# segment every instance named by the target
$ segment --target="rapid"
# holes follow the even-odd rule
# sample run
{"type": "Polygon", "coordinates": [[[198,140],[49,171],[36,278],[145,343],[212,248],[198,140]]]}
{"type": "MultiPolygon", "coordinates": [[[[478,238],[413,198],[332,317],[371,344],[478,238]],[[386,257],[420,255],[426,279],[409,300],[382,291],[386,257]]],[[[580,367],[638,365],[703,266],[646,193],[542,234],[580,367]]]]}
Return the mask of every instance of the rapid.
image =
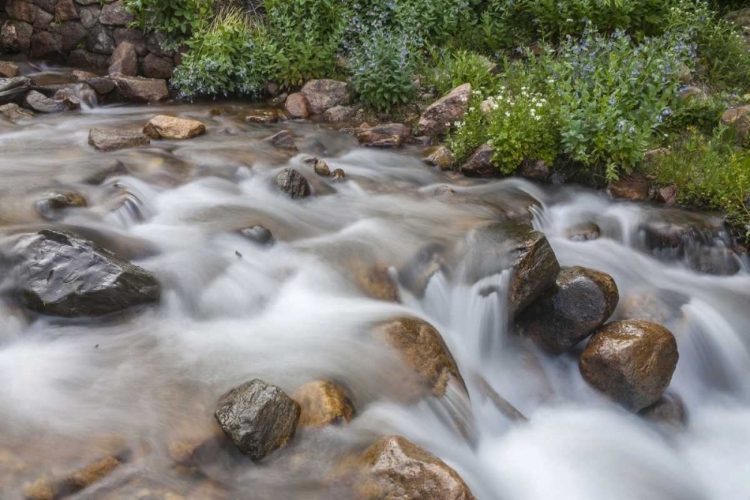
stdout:
{"type": "MultiPolygon", "coordinates": [[[[423,164],[419,146],[390,150],[363,149],[351,135],[317,122],[245,123],[250,103],[210,102],[188,104],[97,106],[93,96],[81,96],[88,104],[80,111],[38,116],[14,124],[0,120],[0,246],[10,245],[18,235],[52,227],[77,232],[152,272],[164,287],[160,304],[112,319],[65,319],[30,315],[11,300],[0,300],[0,499],[16,500],[39,475],[63,474],[100,457],[108,436],[117,435],[132,451],[134,458],[99,483],[68,498],[303,499],[335,498],[327,485],[339,462],[383,435],[400,434],[439,457],[458,472],[479,500],[605,499],[750,499],[750,277],[747,259],[729,252],[730,238],[715,215],[612,200],[604,193],[578,187],[534,184],[523,179],[473,180],[423,164]],[[610,273],[619,287],[620,304],[613,317],[624,317],[627,307],[641,307],[676,335],[680,356],[669,390],[682,398],[688,417],[685,427],[659,426],[610,402],[586,384],[579,373],[577,352],[551,357],[515,336],[507,311],[507,270],[472,283],[467,278],[468,237],[475,228],[509,216],[526,218],[546,236],[562,266],[582,266],[610,273]],[[192,471],[174,464],[168,448],[173,440],[210,431],[217,398],[229,388],[257,377],[291,391],[308,381],[323,378],[340,381],[350,391],[357,414],[349,424],[299,431],[290,445],[257,463],[218,451],[192,471]],[[457,392],[407,405],[399,398],[402,362],[370,334],[373,324],[404,314],[423,318],[440,330],[467,384],[469,399],[457,392]],[[420,250],[430,246],[443,248],[449,257],[418,294],[401,287],[399,303],[370,299],[349,278],[341,264],[353,255],[367,262],[386,262],[395,278],[420,250]],[[196,119],[207,125],[207,134],[187,141],[154,141],[147,147],[102,154],[86,144],[91,127],[140,127],[158,113],[196,119]],[[292,200],[273,185],[275,174],[291,165],[311,181],[314,197],[292,200]],[[48,215],[37,202],[52,190],[74,190],[86,198],[88,206],[48,215]],[[281,153],[263,139],[284,128],[295,133],[299,154],[281,153]],[[316,155],[347,174],[343,183],[319,178],[305,158],[316,155]],[[485,382],[529,419],[510,420],[481,389],[485,382]],[[236,232],[256,224],[270,229],[276,243],[260,246],[236,232]],[[698,271],[706,258],[740,270],[727,277],[698,271]],[[681,227],[679,250],[656,243],[665,227],[681,227]],[[602,231],[598,239],[570,238],[572,229],[594,221],[602,231]],[[90,179],[111,170],[98,185],[90,179]]],[[[35,78],[65,79],[66,69],[42,68],[35,78]]],[[[0,289],[7,298],[11,284],[0,275],[0,289]]]]}

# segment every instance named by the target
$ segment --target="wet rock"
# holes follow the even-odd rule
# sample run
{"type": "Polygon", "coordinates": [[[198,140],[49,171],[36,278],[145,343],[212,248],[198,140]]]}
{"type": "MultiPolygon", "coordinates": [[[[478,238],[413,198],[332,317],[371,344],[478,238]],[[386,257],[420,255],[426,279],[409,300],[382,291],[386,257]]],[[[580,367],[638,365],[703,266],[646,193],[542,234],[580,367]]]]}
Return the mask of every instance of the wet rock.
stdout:
{"type": "Polygon", "coordinates": [[[399,271],[398,275],[399,281],[404,287],[412,292],[415,296],[419,297],[423,296],[426,288],[433,275],[440,271],[446,272],[447,266],[443,257],[445,250],[444,246],[439,244],[430,244],[420,249],[418,253],[411,258],[399,271]]]}
{"type": "Polygon", "coordinates": [[[296,152],[297,148],[295,144],[294,138],[291,133],[287,130],[283,130],[266,139],[274,146],[279,149],[296,152]]]}
{"type": "Polygon", "coordinates": [[[16,78],[4,79],[0,78],[0,104],[20,101],[32,84],[31,80],[25,77],[14,77],[16,78]]]}
{"type": "Polygon", "coordinates": [[[70,317],[103,315],[123,310],[133,306],[157,302],[160,296],[160,285],[149,272],[124,260],[92,243],[58,231],[44,230],[36,234],[23,237],[15,249],[19,260],[16,272],[16,280],[18,292],[24,304],[32,310],[46,314],[70,317]]]}
{"type": "Polygon", "coordinates": [[[34,29],[32,25],[28,23],[16,20],[12,20],[4,23],[0,29],[0,50],[9,53],[14,53],[28,50],[31,45],[31,39],[34,29]]]}
{"type": "Polygon", "coordinates": [[[300,93],[294,93],[288,96],[284,104],[284,109],[287,115],[292,119],[307,119],[310,114],[308,101],[304,94],[300,93]]]}
{"type": "Polygon", "coordinates": [[[610,184],[607,188],[607,192],[614,198],[622,199],[632,201],[644,201],[648,199],[649,195],[649,188],[647,179],[640,172],[634,172],[629,175],[624,175],[618,180],[610,184]]]}
{"type": "Polygon", "coordinates": [[[331,178],[335,181],[340,181],[345,179],[345,171],[340,168],[336,168],[331,174],[331,178]]]}
{"type": "Polygon", "coordinates": [[[122,42],[127,42],[132,44],[137,55],[140,57],[146,56],[148,52],[145,35],[141,29],[127,28],[116,28],[113,33],[115,43],[118,47],[122,42]]]}
{"type": "Polygon", "coordinates": [[[306,178],[296,170],[291,168],[285,168],[276,176],[275,183],[280,190],[288,194],[291,198],[296,199],[308,197],[311,193],[311,188],[306,178]]]}
{"type": "Polygon", "coordinates": [[[345,106],[350,104],[353,98],[354,92],[352,87],[348,83],[329,79],[309,80],[303,87],[301,93],[307,98],[309,112],[314,115],[318,115],[322,114],[327,110],[336,106],[345,106]]]}
{"type": "Polygon", "coordinates": [[[270,99],[269,98],[268,104],[273,107],[283,107],[288,97],[288,93],[281,93],[270,99]]]}
{"type": "Polygon", "coordinates": [[[354,415],[354,409],[343,387],[331,381],[313,381],[302,386],[291,397],[300,405],[301,411],[299,426],[316,428],[338,423],[351,421],[354,415]]]}
{"type": "Polygon", "coordinates": [[[455,194],[455,190],[448,186],[443,185],[436,188],[434,193],[435,195],[440,197],[447,196],[452,196],[455,194]]]}
{"type": "Polygon", "coordinates": [[[384,147],[386,148],[402,146],[410,134],[409,128],[402,124],[396,123],[388,123],[390,124],[377,125],[373,127],[363,127],[357,130],[357,137],[361,145],[369,147],[384,147]]]}
{"type": "Polygon", "coordinates": [[[355,486],[354,498],[363,500],[368,499],[391,499],[476,500],[468,487],[456,472],[439,459],[433,455],[400,436],[387,436],[379,440],[369,447],[359,459],[361,470],[355,486]]]}
{"type": "Polygon", "coordinates": [[[466,162],[459,167],[459,171],[467,177],[481,177],[485,178],[502,177],[502,172],[492,164],[492,157],[494,154],[494,149],[487,144],[483,144],[474,152],[466,162]]]}
{"type": "Polygon", "coordinates": [[[44,218],[49,219],[55,219],[59,211],[71,208],[79,208],[86,207],[87,203],[84,197],[79,192],[67,190],[68,191],[53,191],[45,194],[37,203],[37,209],[44,218]]]}
{"type": "Polygon", "coordinates": [[[81,101],[76,95],[76,90],[72,88],[63,88],[54,93],[53,100],[62,102],[66,109],[71,110],[79,110],[82,105],[81,101]]]}
{"type": "Polygon", "coordinates": [[[446,132],[450,129],[454,122],[461,120],[468,110],[468,104],[472,89],[470,84],[467,83],[453,89],[450,93],[440,99],[428,107],[424,112],[420,118],[418,128],[420,134],[432,136],[441,134],[446,132]]]}
{"type": "Polygon", "coordinates": [[[516,323],[519,333],[529,337],[545,350],[554,354],[561,354],[569,350],[606,322],[617,307],[619,296],[617,287],[611,276],[601,272],[581,267],[568,267],[561,270],[552,286],[548,288],[518,316],[516,323]]]}
{"type": "Polygon", "coordinates": [[[387,265],[379,262],[370,265],[366,265],[363,261],[356,261],[350,262],[349,268],[352,279],[357,286],[361,290],[369,297],[378,300],[393,302],[400,302],[400,297],[397,285],[391,276],[387,265]]]}
{"type": "Polygon", "coordinates": [[[113,91],[116,87],[114,80],[108,77],[95,77],[87,80],[87,83],[97,94],[104,95],[108,94],[113,91]]]}
{"type": "Polygon", "coordinates": [[[610,323],[595,332],[579,360],[579,368],[585,380],[594,387],[632,411],[638,411],[657,402],[669,385],[678,361],[678,354],[676,340],[670,331],[660,325],[645,321],[627,320],[610,323]]]}
{"type": "Polygon", "coordinates": [[[222,396],[219,400],[215,416],[221,427],[239,449],[253,460],[260,460],[273,451],[285,446],[294,435],[300,415],[300,406],[281,389],[256,378],[231,390],[222,396]]]}
{"type": "Polygon", "coordinates": [[[518,170],[518,174],[525,178],[541,182],[547,182],[549,179],[551,174],[549,168],[545,162],[541,160],[524,160],[518,170]]]}
{"type": "Polygon", "coordinates": [[[265,226],[257,225],[249,228],[243,229],[239,231],[241,235],[251,241],[260,245],[271,245],[275,242],[271,231],[264,227],[265,226]]]}
{"type": "Polygon", "coordinates": [[[107,167],[98,171],[82,180],[84,183],[92,185],[100,185],[105,182],[109,178],[115,176],[127,175],[129,172],[126,166],[120,161],[116,160],[107,167]]]}
{"type": "Polygon", "coordinates": [[[117,26],[124,26],[134,21],[134,16],[128,12],[122,0],[117,0],[116,2],[110,3],[103,6],[99,21],[102,25],[117,26]]]}
{"type": "Polygon", "coordinates": [[[454,160],[452,152],[446,147],[441,145],[430,149],[426,153],[426,155],[423,159],[424,162],[430,165],[439,167],[442,171],[451,170],[454,160]]]}
{"type": "Polygon", "coordinates": [[[67,108],[63,102],[54,100],[45,96],[39,92],[35,91],[30,91],[24,100],[25,106],[36,112],[43,113],[55,113],[65,111],[67,108]]]}
{"type": "Polygon", "coordinates": [[[200,121],[163,115],[158,115],[150,120],[143,128],[143,133],[153,139],[183,140],[193,138],[206,132],[206,126],[200,121]]]}
{"type": "Polygon", "coordinates": [[[676,393],[667,392],[655,403],[639,411],[639,414],[647,420],[657,424],[679,429],[687,425],[688,416],[687,411],[681,398],[676,393]]]}
{"type": "Polygon", "coordinates": [[[355,106],[343,106],[339,105],[328,109],[324,112],[324,119],[327,121],[336,123],[352,121],[355,117],[359,108],[355,106]]]}
{"type": "MultiPolygon", "coordinates": [[[[526,225],[515,221],[494,223],[475,231],[469,235],[468,244],[470,252],[467,258],[467,279],[472,283],[510,268],[513,273],[509,286],[508,302],[509,317],[513,317],[540,296],[544,290],[553,285],[561,268],[545,236],[526,225]]],[[[486,293],[492,293],[496,291],[488,289],[486,293]]]]}
{"type": "Polygon", "coordinates": [[[750,105],[749,105],[729,109],[723,113],[720,120],[721,124],[731,128],[736,132],[738,139],[742,141],[746,139],[750,133],[750,105]]]}
{"type": "Polygon", "coordinates": [[[692,251],[688,256],[687,263],[689,268],[697,272],[717,276],[731,276],[737,274],[741,268],[739,257],[730,249],[725,247],[705,247],[692,251]]]}
{"type": "Polygon", "coordinates": [[[249,123],[262,123],[260,124],[274,123],[278,121],[278,113],[276,109],[255,109],[251,110],[245,118],[245,121],[249,123]]]}
{"type": "Polygon", "coordinates": [[[0,106],[0,116],[2,116],[6,119],[14,123],[20,120],[25,119],[31,118],[35,115],[31,111],[24,109],[13,103],[11,103],[0,106]]]}
{"type": "Polygon", "coordinates": [[[92,128],[89,133],[88,142],[90,146],[100,151],[109,152],[127,148],[146,146],[150,144],[150,138],[139,130],[121,129],[114,129],[92,128]]]}
{"type": "Polygon", "coordinates": [[[405,364],[412,368],[417,376],[420,387],[416,392],[420,393],[425,392],[437,397],[444,396],[450,380],[456,380],[462,388],[464,383],[457,366],[440,333],[430,324],[420,319],[412,317],[397,318],[379,326],[378,331],[387,344],[396,350],[405,364]]]}
{"type": "Polygon", "coordinates": [[[108,70],[109,75],[119,73],[128,76],[137,76],[138,72],[138,57],[133,44],[129,42],[121,42],[114,51],[111,57],[111,63],[108,70]]]}
{"type": "Polygon", "coordinates": [[[588,221],[590,222],[585,222],[574,225],[566,229],[565,234],[566,238],[573,241],[590,241],[598,239],[601,233],[600,227],[594,222],[588,221]]]}
{"type": "Polygon", "coordinates": [[[317,175],[325,177],[330,177],[331,173],[330,169],[327,163],[323,159],[318,159],[314,165],[314,170],[317,175]]]}
{"type": "Polygon", "coordinates": [[[100,77],[96,74],[88,71],[78,70],[73,70],[71,73],[71,77],[72,81],[77,82],[85,82],[90,79],[100,77]]]}
{"type": "Polygon", "coordinates": [[[17,65],[11,62],[5,61],[0,61],[0,77],[5,78],[13,78],[19,76],[19,69],[17,65]]]}
{"type": "Polygon", "coordinates": [[[41,477],[24,490],[24,496],[26,500],[54,500],[72,495],[94,484],[110,474],[122,463],[115,456],[107,456],[102,459],[92,463],[84,468],[74,472],[67,477],[63,478],[55,478],[41,477]]]}
{"type": "Polygon", "coordinates": [[[169,96],[166,80],[135,77],[119,74],[112,74],[111,77],[120,93],[124,98],[140,102],[157,102],[168,98],[169,96]]]}
{"type": "Polygon", "coordinates": [[[659,203],[662,203],[668,206],[674,205],[677,200],[677,189],[675,185],[671,185],[659,188],[655,190],[652,196],[653,200],[659,203]]]}

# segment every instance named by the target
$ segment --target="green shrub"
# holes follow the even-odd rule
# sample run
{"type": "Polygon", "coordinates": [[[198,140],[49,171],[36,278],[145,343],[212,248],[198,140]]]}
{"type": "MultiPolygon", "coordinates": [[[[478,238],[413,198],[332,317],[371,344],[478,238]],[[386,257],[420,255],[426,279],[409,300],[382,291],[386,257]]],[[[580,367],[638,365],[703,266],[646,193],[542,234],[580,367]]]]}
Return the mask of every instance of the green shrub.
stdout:
{"type": "Polygon", "coordinates": [[[350,57],[352,72],[352,84],[359,95],[362,103],[378,111],[389,111],[396,106],[407,103],[417,94],[414,82],[416,43],[404,33],[395,33],[384,30],[372,31],[369,40],[353,48],[350,57]]]}
{"type": "Polygon", "coordinates": [[[230,9],[222,12],[211,25],[196,32],[188,44],[190,49],[183,57],[183,63],[175,69],[171,83],[178,89],[183,97],[191,98],[197,95],[227,95],[231,93],[256,95],[260,93],[264,85],[274,52],[274,45],[268,42],[268,37],[264,28],[239,9],[230,9]]]}
{"type": "Polygon", "coordinates": [[[434,87],[440,95],[444,95],[457,86],[466,83],[470,83],[473,89],[481,90],[488,94],[494,91],[497,86],[497,77],[493,72],[494,64],[484,56],[464,50],[455,50],[443,49],[432,51],[432,56],[426,60],[428,65],[423,72],[426,79],[425,83],[429,86],[434,87]]]}
{"type": "Polygon", "coordinates": [[[680,74],[691,61],[693,47],[686,43],[686,35],[681,35],[647,38],[637,44],[632,43],[630,37],[621,31],[607,36],[587,30],[579,41],[569,37],[556,52],[548,48],[542,61],[535,68],[549,75],[550,95],[556,95],[563,151],[573,159],[591,167],[604,166],[607,180],[616,180],[621,171],[630,172],[634,166],[641,162],[656,130],[660,128],[665,118],[671,114],[680,86],[680,74]]]}
{"type": "Polygon", "coordinates": [[[469,103],[468,111],[461,122],[456,124],[452,133],[448,136],[447,143],[453,154],[456,161],[461,162],[465,161],[478,147],[489,140],[488,125],[488,114],[482,111],[482,104],[484,97],[480,90],[473,90],[469,103]]]}
{"type": "Polygon", "coordinates": [[[645,165],[649,175],[662,185],[676,185],[678,202],[691,207],[717,210],[725,214],[729,223],[736,227],[744,227],[746,232],[745,238],[749,237],[750,211],[747,206],[750,195],[750,152],[735,148],[731,139],[725,136],[725,130],[718,129],[713,136],[702,135],[695,129],[691,129],[672,145],[667,153],[655,156],[654,160],[645,165]]]}
{"type": "Polygon", "coordinates": [[[156,31],[165,34],[170,45],[176,46],[180,39],[208,25],[213,18],[213,0],[124,0],[124,4],[127,10],[134,15],[135,19],[133,25],[147,32],[156,31]]]}

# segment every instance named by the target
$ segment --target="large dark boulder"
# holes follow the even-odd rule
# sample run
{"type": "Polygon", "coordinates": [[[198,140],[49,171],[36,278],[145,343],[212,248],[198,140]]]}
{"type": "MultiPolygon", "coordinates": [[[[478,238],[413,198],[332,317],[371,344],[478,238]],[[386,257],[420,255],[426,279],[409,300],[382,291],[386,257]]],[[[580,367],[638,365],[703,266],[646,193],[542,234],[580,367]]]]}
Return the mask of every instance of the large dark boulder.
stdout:
{"type": "Polygon", "coordinates": [[[288,194],[291,198],[295,199],[307,197],[311,194],[311,189],[309,183],[305,177],[295,169],[289,168],[285,168],[276,176],[275,183],[280,190],[288,194]]]}
{"type": "Polygon", "coordinates": [[[474,500],[475,498],[468,487],[457,473],[437,457],[400,436],[387,436],[377,441],[366,450],[359,459],[360,472],[354,490],[354,497],[358,500],[373,499],[394,500],[398,499],[409,500],[423,499],[438,500],[474,500]]]}
{"type": "Polygon", "coordinates": [[[582,375],[587,382],[627,408],[633,411],[638,411],[655,403],[660,399],[670,382],[679,358],[676,341],[672,333],[661,325],[645,321],[628,320],[609,323],[597,331],[590,340],[579,360],[579,367],[582,375]]]}
{"type": "Polygon", "coordinates": [[[556,279],[555,283],[521,313],[517,319],[517,325],[520,333],[531,338],[547,351],[557,355],[570,349],[607,321],[617,307],[619,296],[617,287],[611,276],[601,272],[581,267],[569,267],[561,270],[556,279]]]}
{"type": "MultiPolygon", "coordinates": [[[[543,291],[553,284],[560,270],[558,261],[544,234],[516,221],[508,221],[488,225],[473,232],[469,236],[467,245],[470,250],[467,259],[466,277],[471,283],[509,269],[512,273],[508,291],[508,305],[509,317],[513,317],[541,295],[543,291]]],[[[485,293],[491,293],[497,291],[489,289],[485,293]]]]}
{"type": "Polygon", "coordinates": [[[19,261],[15,269],[17,290],[23,303],[32,310],[46,314],[69,317],[96,316],[117,312],[133,306],[156,302],[160,297],[160,286],[152,274],[141,268],[90,242],[59,231],[44,230],[36,234],[25,236],[18,243],[15,250],[15,256],[19,261]]]}
{"type": "Polygon", "coordinates": [[[215,416],[221,427],[239,449],[253,460],[260,460],[273,451],[286,445],[294,435],[300,416],[300,406],[281,389],[258,379],[254,379],[231,390],[222,396],[219,400],[215,416]]]}

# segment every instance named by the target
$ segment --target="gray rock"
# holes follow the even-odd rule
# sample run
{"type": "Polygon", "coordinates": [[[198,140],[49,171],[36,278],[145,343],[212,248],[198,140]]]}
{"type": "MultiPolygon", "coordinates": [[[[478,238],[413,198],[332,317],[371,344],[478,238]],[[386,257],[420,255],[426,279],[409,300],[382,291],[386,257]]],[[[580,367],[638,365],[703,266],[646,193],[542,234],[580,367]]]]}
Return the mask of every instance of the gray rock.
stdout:
{"type": "Polygon", "coordinates": [[[108,25],[125,26],[134,20],[134,16],[128,12],[122,0],[118,0],[118,1],[105,5],[102,10],[99,20],[101,24],[108,25]]]}
{"type": "Polygon", "coordinates": [[[119,44],[111,56],[111,63],[108,70],[109,74],[120,73],[127,76],[137,76],[138,70],[138,58],[135,48],[132,43],[125,41],[119,44]]]}
{"type": "Polygon", "coordinates": [[[359,108],[355,106],[345,106],[340,105],[327,109],[324,113],[324,119],[329,122],[343,122],[352,121],[355,117],[359,108]]]}
{"type": "Polygon", "coordinates": [[[249,228],[240,230],[239,234],[251,241],[260,245],[271,245],[275,242],[273,236],[270,230],[261,225],[257,225],[249,228]]]}
{"type": "Polygon", "coordinates": [[[469,104],[469,100],[472,89],[471,84],[466,83],[455,88],[448,94],[429,106],[424,112],[420,118],[418,126],[419,133],[425,135],[432,136],[441,134],[449,130],[455,122],[461,120],[467,111],[469,104]]]}
{"type": "Polygon", "coordinates": [[[552,286],[547,289],[519,315],[516,322],[519,332],[531,338],[549,353],[560,354],[570,349],[606,322],[617,307],[619,296],[617,287],[610,275],[581,267],[568,267],[561,270],[552,286]]]}
{"type": "Polygon", "coordinates": [[[164,48],[166,40],[166,36],[164,34],[157,32],[150,34],[147,39],[147,47],[149,52],[158,56],[163,57],[172,57],[175,55],[175,51],[171,49],[164,48]]]}
{"type": "Polygon", "coordinates": [[[17,290],[22,301],[29,309],[45,314],[70,317],[107,315],[133,306],[157,302],[160,297],[160,287],[153,275],[90,242],[59,231],[44,230],[36,234],[21,237],[14,251],[19,262],[15,269],[17,290]]]}
{"type": "Polygon", "coordinates": [[[357,130],[357,137],[361,145],[369,147],[381,147],[386,148],[402,146],[406,140],[410,135],[410,129],[403,124],[397,123],[390,123],[367,127],[364,126],[357,130]]]}
{"type": "Polygon", "coordinates": [[[68,64],[74,67],[78,67],[90,69],[95,69],[106,70],[109,65],[109,55],[90,52],[83,49],[76,49],[70,52],[68,59],[68,64]]]}
{"type": "Polygon", "coordinates": [[[286,130],[282,130],[267,139],[274,147],[285,150],[292,151],[296,152],[297,150],[294,139],[290,132],[286,130]]]}
{"type": "Polygon", "coordinates": [[[87,84],[99,94],[104,95],[109,93],[113,91],[116,87],[115,83],[111,78],[107,77],[95,77],[87,80],[87,84]]]}
{"type": "Polygon", "coordinates": [[[50,28],[50,32],[53,32],[59,35],[60,39],[60,47],[62,51],[70,51],[74,49],[85,39],[87,32],[85,27],[79,21],[69,21],[59,23],[50,28]]]}
{"type": "Polygon", "coordinates": [[[99,17],[101,13],[101,8],[97,5],[90,5],[85,7],[80,8],[79,13],[82,25],[88,30],[93,28],[99,21],[99,17]]]}
{"type": "Polygon", "coordinates": [[[165,58],[157,56],[153,54],[148,54],[143,61],[143,75],[149,78],[167,79],[171,78],[174,65],[171,58],[165,58]]]}
{"type": "Polygon", "coordinates": [[[141,102],[155,102],[167,99],[169,96],[166,80],[135,77],[119,74],[110,75],[121,95],[126,99],[141,102]]]}
{"type": "Polygon", "coordinates": [[[14,53],[28,50],[31,45],[31,38],[34,29],[31,24],[16,20],[5,22],[0,30],[0,50],[9,53],[14,53]]]}
{"type": "Polygon", "coordinates": [[[468,177],[480,177],[484,178],[501,177],[503,176],[502,172],[492,164],[491,159],[494,154],[494,149],[487,144],[482,144],[459,169],[461,173],[468,177]]]}
{"type": "Polygon", "coordinates": [[[24,77],[16,77],[12,78],[0,78],[0,104],[20,101],[31,86],[32,84],[31,79],[24,77]]]}
{"type": "Polygon", "coordinates": [[[115,44],[114,39],[111,35],[110,31],[101,25],[97,25],[91,29],[86,37],[86,46],[89,51],[99,54],[104,54],[109,55],[113,53],[115,49],[115,44]]]}
{"type": "Polygon", "coordinates": [[[140,130],[91,128],[87,142],[97,150],[108,152],[127,148],[146,146],[150,144],[150,138],[140,130]]]}
{"type": "Polygon", "coordinates": [[[31,38],[31,55],[35,58],[42,58],[56,55],[62,51],[62,37],[60,34],[47,31],[37,31],[31,38]]]}
{"type": "Polygon", "coordinates": [[[148,51],[146,41],[146,37],[141,29],[125,28],[116,28],[113,33],[114,39],[117,46],[124,42],[128,42],[132,44],[138,56],[142,57],[147,55],[148,51]]]}
{"type": "Polygon", "coordinates": [[[321,79],[317,80],[310,80],[303,86],[301,93],[307,98],[310,113],[314,115],[322,114],[327,110],[336,106],[345,106],[350,104],[353,98],[354,92],[352,87],[347,83],[339,81],[327,79],[321,79]]]}
{"type": "Polygon", "coordinates": [[[0,115],[6,119],[14,123],[22,119],[30,118],[34,116],[34,115],[31,111],[24,109],[13,103],[11,103],[0,106],[0,115]]]}
{"type": "Polygon", "coordinates": [[[311,188],[306,178],[296,170],[291,168],[285,168],[276,177],[275,182],[278,188],[282,191],[288,194],[291,198],[295,199],[307,197],[311,194],[311,188]]]}
{"type": "Polygon", "coordinates": [[[27,95],[24,101],[25,106],[36,112],[43,113],[53,113],[65,111],[67,107],[62,101],[58,101],[47,97],[37,91],[32,90],[27,95]]]}
{"type": "Polygon", "coordinates": [[[294,435],[300,416],[300,406],[282,390],[259,379],[255,379],[231,390],[220,398],[214,415],[221,427],[239,449],[253,460],[260,460],[273,451],[285,446],[294,435]]]}

